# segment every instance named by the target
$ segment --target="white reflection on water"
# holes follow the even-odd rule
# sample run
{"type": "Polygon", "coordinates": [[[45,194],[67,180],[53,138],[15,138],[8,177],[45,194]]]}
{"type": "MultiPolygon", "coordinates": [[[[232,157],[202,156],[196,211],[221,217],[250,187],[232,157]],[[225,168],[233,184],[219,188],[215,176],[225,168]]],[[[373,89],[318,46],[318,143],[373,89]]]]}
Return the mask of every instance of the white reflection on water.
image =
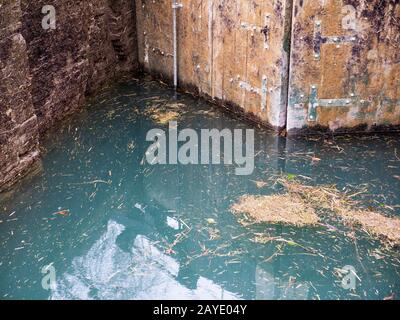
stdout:
{"type": "Polygon", "coordinates": [[[56,289],[50,298],[58,300],[65,299],[211,299],[239,299],[236,295],[225,290],[210,280],[202,277],[198,280],[196,289],[192,290],[185,287],[175,279],[179,272],[180,265],[171,257],[166,255],[159,250],[145,237],[140,235],[136,237],[130,253],[122,251],[116,243],[117,237],[124,231],[125,227],[113,221],[109,221],[107,230],[83,257],[78,257],[73,260],[71,271],[63,274],[57,280],[56,289]]]}

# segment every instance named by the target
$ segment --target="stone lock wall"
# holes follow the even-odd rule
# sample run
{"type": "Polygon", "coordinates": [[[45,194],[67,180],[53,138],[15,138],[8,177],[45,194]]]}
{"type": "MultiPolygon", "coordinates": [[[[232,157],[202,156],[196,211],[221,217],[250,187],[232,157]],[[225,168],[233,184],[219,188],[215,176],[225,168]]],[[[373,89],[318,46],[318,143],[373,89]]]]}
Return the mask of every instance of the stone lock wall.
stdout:
{"type": "Polygon", "coordinates": [[[0,9],[0,188],[12,181],[19,175],[24,174],[38,157],[39,153],[38,144],[38,132],[37,117],[34,110],[32,100],[30,74],[26,42],[24,38],[21,34],[22,21],[22,12],[18,1],[7,0],[6,2],[1,2],[0,9]]]}
{"type": "Polygon", "coordinates": [[[136,30],[134,4],[127,0],[77,0],[73,1],[57,0],[22,0],[21,5],[23,13],[22,22],[22,34],[26,40],[28,49],[29,63],[32,79],[32,92],[33,102],[38,118],[40,130],[45,130],[67,114],[71,113],[82,105],[88,92],[92,92],[124,72],[135,70],[137,66],[136,42],[135,38],[136,30]],[[56,11],[56,29],[43,30],[41,22],[43,17],[42,9],[44,5],[53,5],[56,11]]]}
{"type": "Polygon", "coordinates": [[[8,186],[27,171],[39,156],[39,134],[52,126],[67,115],[79,109],[84,103],[86,96],[117,77],[134,72],[138,69],[135,12],[134,2],[127,0],[0,0],[0,191],[8,186]],[[42,20],[45,15],[41,12],[44,5],[53,5],[56,13],[56,29],[43,29],[42,20]]]}

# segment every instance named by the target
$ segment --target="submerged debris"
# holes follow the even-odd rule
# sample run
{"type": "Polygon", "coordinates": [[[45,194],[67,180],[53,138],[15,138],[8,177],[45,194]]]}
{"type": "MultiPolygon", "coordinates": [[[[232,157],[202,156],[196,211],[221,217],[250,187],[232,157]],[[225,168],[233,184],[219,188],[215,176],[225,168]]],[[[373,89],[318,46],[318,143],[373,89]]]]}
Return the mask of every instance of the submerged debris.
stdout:
{"type": "Polygon", "coordinates": [[[178,120],[180,114],[174,111],[167,111],[165,112],[161,112],[158,114],[153,114],[151,118],[156,122],[160,124],[167,124],[171,121],[174,121],[178,120]]]}
{"type": "Polygon", "coordinates": [[[285,194],[287,195],[255,196],[245,195],[240,198],[238,203],[234,204],[231,208],[232,212],[237,213],[243,213],[249,216],[253,220],[258,223],[265,222],[275,224],[279,223],[297,226],[301,227],[311,225],[318,225],[319,219],[314,209],[306,204],[301,198],[285,194]]]}
{"type": "Polygon", "coordinates": [[[209,235],[209,240],[211,241],[220,239],[221,235],[220,236],[220,231],[218,229],[214,228],[208,228],[206,229],[209,235]]]}
{"type": "Polygon", "coordinates": [[[264,234],[256,233],[254,238],[250,240],[252,241],[252,242],[260,244],[266,244],[273,241],[274,239],[275,238],[264,234]]]}
{"type": "Polygon", "coordinates": [[[171,121],[176,121],[180,119],[182,108],[186,106],[185,105],[180,103],[175,103],[171,104],[158,104],[150,106],[147,107],[144,113],[144,115],[149,117],[155,122],[163,125],[167,124],[171,121]]]}
{"type": "Polygon", "coordinates": [[[59,210],[61,211],[54,212],[53,215],[57,215],[65,217],[70,215],[70,211],[68,210],[59,210]]]}

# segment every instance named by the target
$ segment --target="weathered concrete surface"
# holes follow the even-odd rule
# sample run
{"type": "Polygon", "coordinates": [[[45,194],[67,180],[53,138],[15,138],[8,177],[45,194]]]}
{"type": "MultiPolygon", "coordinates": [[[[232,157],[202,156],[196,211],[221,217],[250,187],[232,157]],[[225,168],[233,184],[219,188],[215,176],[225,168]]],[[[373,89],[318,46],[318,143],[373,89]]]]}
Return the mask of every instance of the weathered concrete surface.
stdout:
{"type": "Polygon", "coordinates": [[[361,130],[381,130],[390,125],[395,126],[400,124],[400,1],[364,0],[334,0],[316,1],[294,0],[293,33],[291,53],[290,84],[287,127],[289,133],[299,133],[317,129],[326,131],[361,130]]]}
{"type": "Polygon", "coordinates": [[[38,147],[38,130],[37,121],[32,102],[29,73],[28,57],[26,51],[26,42],[20,32],[21,26],[21,11],[18,1],[8,0],[1,3],[0,14],[0,192],[3,187],[10,185],[18,176],[24,175],[39,156],[38,147]]]}
{"type": "MultiPolygon", "coordinates": [[[[291,1],[231,0],[182,0],[183,7],[178,10],[178,35],[179,79],[181,87],[219,101],[231,108],[240,108],[257,119],[276,128],[285,126],[286,114],[288,63],[288,52],[290,40],[290,29],[291,1]]],[[[147,72],[168,79],[173,77],[172,0],[136,0],[138,33],[139,61],[147,72]]]]}
{"type": "Polygon", "coordinates": [[[17,180],[18,176],[27,171],[31,165],[39,156],[38,140],[39,134],[55,124],[67,115],[73,113],[82,106],[88,93],[92,93],[105,84],[138,69],[135,12],[135,5],[133,1],[125,0],[78,0],[74,1],[56,0],[51,1],[41,0],[2,0],[0,4],[0,165],[0,190],[17,180]],[[54,5],[56,12],[56,30],[42,28],[43,13],[42,7],[48,4],[54,5]]]}

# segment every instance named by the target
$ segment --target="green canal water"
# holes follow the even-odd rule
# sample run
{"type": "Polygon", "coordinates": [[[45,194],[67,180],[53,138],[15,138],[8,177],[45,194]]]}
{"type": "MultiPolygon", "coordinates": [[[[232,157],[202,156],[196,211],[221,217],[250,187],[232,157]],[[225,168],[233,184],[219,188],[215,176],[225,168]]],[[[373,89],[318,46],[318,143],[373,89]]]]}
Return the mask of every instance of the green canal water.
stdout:
{"type": "Polygon", "coordinates": [[[243,194],[269,194],[279,192],[272,184],[258,189],[254,181],[271,181],[280,174],[305,176],[314,184],[336,184],[341,191],[365,185],[370,193],[360,196],[364,204],[391,216],[399,215],[400,192],[400,143],[398,136],[285,139],[256,127],[255,142],[255,172],[249,176],[236,176],[234,165],[176,165],[150,166],[143,160],[150,143],[144,140],[149,129],[167,127],[156,123],[144,111],[151,106],[169,103],[183,103],[178,128],[209,129],[251,129],[250,124],[221,112],[206,102],[182,95],[175,101],[171,90],[149,81],[130,81],[101,92],[83,111],[57,127],[44,138],[42,154],[42,170],[38,174],[23,181],[0,199],[0,298],[5,299],[380,299],[393,295],[400,296],[400,250],[388,249],[359,229],[351,230],[340,222],[325,217],[321,226],[302,228],[268,224],[243,226],[228,208],[243,194]],[[358,278],[354,291],[342,288],[340,270],[349,265],[354,267],[358,278]],[[49,265],[55,270],[55,284],[49,291],[43,288],[44,267],[49,265]],[[282,238],[288,242],[271,241],[265,244],[254,242],[257,234],[282,238]],[[321,158],[319,162],[312,161],[313,157],[321,158]],[[64,215],[56,213],[68,209],[64,215]]]}

